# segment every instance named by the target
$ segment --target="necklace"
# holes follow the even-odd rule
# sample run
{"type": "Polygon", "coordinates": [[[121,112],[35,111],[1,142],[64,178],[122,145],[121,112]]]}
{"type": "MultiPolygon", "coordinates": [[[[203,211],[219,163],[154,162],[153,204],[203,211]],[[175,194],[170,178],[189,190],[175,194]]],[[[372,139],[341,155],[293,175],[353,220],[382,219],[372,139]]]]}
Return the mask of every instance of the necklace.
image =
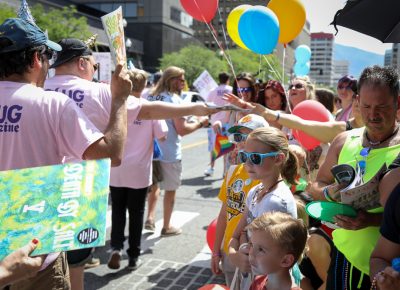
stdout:
{"type": "Polygon", "coordinates": [[[257,201],[261,201],[265,195],[271,191],[276,185],[282,181],[283,181],[283,179],[279,179],[274,183],[266,190],[265,190],[260,197],[259,195],[264,189],[265,188],[263,184],[262,183],[257,191],[257,192],[254,196],[253,200],[253,204],[257,203],[255,202],[257,201]]]}
{"type": "Polygon", "coordinates": [[[371,141],[368,135],[367,131],[365,131],[365,136],[368,142],[371,146],[377,146],[385,142],[391,138],[395,135],[396,135],[399,130],[399,126],[397,126],[395,130],[394,129],[393,133],[383,140],[381,141],[371,141]]]}

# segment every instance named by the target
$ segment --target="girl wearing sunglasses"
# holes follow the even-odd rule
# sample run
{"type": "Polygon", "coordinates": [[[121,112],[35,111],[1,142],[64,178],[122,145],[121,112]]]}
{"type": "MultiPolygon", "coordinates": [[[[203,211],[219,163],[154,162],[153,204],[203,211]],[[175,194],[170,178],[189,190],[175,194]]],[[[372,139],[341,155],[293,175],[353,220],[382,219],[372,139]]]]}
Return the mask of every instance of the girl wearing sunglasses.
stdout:
{"type": "Polygon", "coordinates": [[[265,212],[278,211],[290,214],[292,217],[297,218],[296,202],[293,195],[284,180],[291,184],[296,184],[295,178],[296,178],[298,166],[298,160],[294,153],[290,151],[288,141],[285,135],[280,130],[273,127],[255,129],[248,136],[244,149],[239,151],[238,156],[238,161],[244,164],[246,170],[252,180],[260,180],[260,184],[256,185],[250,190],[246,200],[246,205],[240,221],[234,232],[229,245],[229,257],[232,263],[241,269],[241,271],[245,270],[243,267],[246,253],[238,250],[240,245],[248,242],[248,237],[243,231],[248,224],[265,212]]]}
{"type": "Polygon", "coordinates": [[[289,100],[291,108],[292,109],[298,104],[302,102],[303,101],[311,99],[315,99],[315,88],[308,77],[306,76],[304,77],[297,77],[292,80],[291,83],[288,88],[289,90],[289,100]]]}
{"type": "Polygon", "coordinates": [[[353,116],[352,111],[352,104],[357,94],[357,80],[352,76],[347,75],[343,77],[338,81],[337,90],[337,94],[340,100],[341,100],[341,104],[342,108],[337,112],[335,120],[340,121],[347,121],[353,116]]]}

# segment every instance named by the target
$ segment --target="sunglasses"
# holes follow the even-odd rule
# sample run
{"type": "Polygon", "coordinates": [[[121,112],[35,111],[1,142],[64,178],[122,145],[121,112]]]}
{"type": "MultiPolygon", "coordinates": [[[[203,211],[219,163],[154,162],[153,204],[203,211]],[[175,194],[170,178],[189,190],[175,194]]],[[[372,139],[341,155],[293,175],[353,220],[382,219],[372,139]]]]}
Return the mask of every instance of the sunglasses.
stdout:
{"type": "Polygon", "coordinates": [[[241,93],[245,93],[253,91],[252,90],[252,88],[250,87],[245,87],[241,88],[243,87],[238,87],[237,90],[237,92],[241,93]]]}
{"type": "Polygon", "coordinates": [[[237,156],[239,164],[240,163],[246,163],[248,159],[249,160],[251,164],[259,166],[261,166],[264,159],[270,157],[274,157],[280,154],[279,153],[279,152],[258,153],[254,152],[246,152],[242,150],[240,150],[237,156]]]}
{"type": "Polygon", "coordinates": [[[351,86],[347,85],[348,86],[344,85],[338,85],[337,88],[338,90],[342,89],[351,90],[351,86]]]}
{"type": "Polygon", "coordinates": [[[51,60],[52,59],[54,55],[54,51],[50,49],[47,47],[46,47],[39,53],[44,56],[49,60],[51,60]]]}
{"type": "MultiPolygon", "coordinates": [[[[96,64],[92,64],[94,71],[97,71],[99,69],[100,63],[94,63],[96,64]]],[[[90,58],[84,57],[80,57],[83,59],[89,62],[90,64],[90,58]]]]}
{"type": "Polygon", "coordinates": [[[246,140],[248,136],[248,134],[238,133],[234,133],[230,135],[232,139],[233,142],[238,143],[246,141],[246,140]]]}
{"type": "Polygon", "coordinates": [[[294,88],[296,89],[300,89],[304,88],[304,85],[299,83],[295,84],[290,84],[288,88],[290,90],[294,88]]]}

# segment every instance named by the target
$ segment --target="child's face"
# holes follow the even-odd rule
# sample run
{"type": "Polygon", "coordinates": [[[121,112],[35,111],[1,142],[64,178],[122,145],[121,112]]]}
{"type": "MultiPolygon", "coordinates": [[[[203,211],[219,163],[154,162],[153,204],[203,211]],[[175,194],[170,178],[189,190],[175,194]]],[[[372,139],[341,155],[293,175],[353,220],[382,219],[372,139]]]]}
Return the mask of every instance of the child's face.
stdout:
{"type": "Polygon", "coordinates": [[[272,240],[271,236],[264,231],[258,230],[250,232],[250,246],[249,259],[252,269],[253,274],[258,275],[265,275],[269,274],[274,273],[282,269],[282,262],[285,256],[285,255],[279,246],[279,244],[272,240]]]}
{"type": "MultiPolygon", "coordinates": [[[[262,161],[262,165],[253,165],[248,159],[245,164],[245,168],[249,175],[251,179],[259,180],[269,176],[274,172],[279,169],[278,165],[279,163],[278,156],[265,157],[262,161]]],[[[244,147],[244,152],[263,153],[267,153],[275,151],[268,146],[257,140],[252,138],[248,138],[244,147]]]]}

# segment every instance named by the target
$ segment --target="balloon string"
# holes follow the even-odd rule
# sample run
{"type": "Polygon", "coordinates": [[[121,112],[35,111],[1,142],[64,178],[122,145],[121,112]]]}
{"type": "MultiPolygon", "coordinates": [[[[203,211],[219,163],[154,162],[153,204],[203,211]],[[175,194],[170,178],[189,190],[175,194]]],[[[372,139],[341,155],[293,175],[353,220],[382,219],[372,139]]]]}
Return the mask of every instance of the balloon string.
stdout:
{"type": "Polygon", "coordinates": [[[281,81],[280,78],[279,74],[278,74],[272,66],[269,61],[265,55],[263,55],[263,56],[267,63],[269,67],[271,72],[274,73],[275,76],[278,81],[281,81]]]}
{"type": "Polygon", "coordinates": [[[231,61],[228,57],[223,47],[218,39],[217,40],[216,32],[211,22],[210,23],[206,23],[206,24],[218,46],[223,53],[223,55],[225,58],[234,76],[234,77],[236,81],[236,74],[234,70],[233,65],[231,61]]]}
{"type": "MultiPolygon", "coordinates": [[[[219,7],[218,10],[219,20],[221,23],[221,25],[225,42],[226,49],[228,58],[229,58],[231,64],[233,69],[233,64],[230,52],[227,38],[226,33],[224,26],[224,24],[220,11],[219,7]]],[[[236,80],[236,75],[234,71],[233,70],[233,74],[236,80]]]]}
{"type": "Polygon", "coordinates": [[[261,72],[261,66],[262,56],[260,53],[259,58],[259,65],[258,74],[257,75],[259,76],[261,72]]]}
{"type": "Polygon", "coordinates": [[[284,77],[285,73],[284,75],[285,70],[285,66],[286,52],[286,44],[284,44],[282,61],[282,83],[284,86],[285,79],[284,77]]]}

